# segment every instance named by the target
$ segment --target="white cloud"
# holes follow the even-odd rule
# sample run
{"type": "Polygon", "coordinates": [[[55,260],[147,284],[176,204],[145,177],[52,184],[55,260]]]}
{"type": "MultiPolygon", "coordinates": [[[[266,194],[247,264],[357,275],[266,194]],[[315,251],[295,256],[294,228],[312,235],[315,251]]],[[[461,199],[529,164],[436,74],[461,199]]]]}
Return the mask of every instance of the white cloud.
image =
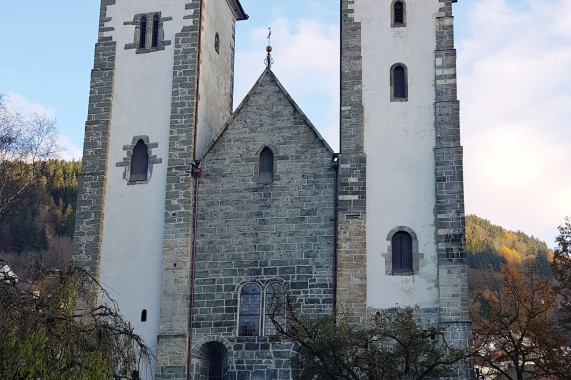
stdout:
{"type": "Polygon", "coordinates": [[[56,113],[54,109],[35,103],[31,102],[21,95],[16,93],[7,93],[6,96],[6,105],[11,108],[19,111],[26,114],[31,113],[36,113],[45,115],[51,118],[55,118],[56,113]]]}
{"type": "Polygon", "coordinates": [[[470,5],[471,37],[458,44],[459,97],[461,102],[461,118],[465,155],[466,207],[467,211],[489,219],[508,228],[519,229],[542,238],[551,246],[557,232],[556,227],[563,222],[563,217],[571,214],[571,133],[568,123],[571,119],[571,52],[568,47],[568,38],[571,34],[571,0],[563,0],[546,3],[528,0],[528,6],[517,8],[504,0],[482,0],[470,5]]]}
{"type": "Polygon", "coordinates": [[[74,142],[66,135],[60,134],[58,139],[58,143],[62,148],[63,150],[60,155],[60,158],[68,161],[73,160],[77,161],[82,159],[83,152],[81,148],[74,144],[74,142]]]}

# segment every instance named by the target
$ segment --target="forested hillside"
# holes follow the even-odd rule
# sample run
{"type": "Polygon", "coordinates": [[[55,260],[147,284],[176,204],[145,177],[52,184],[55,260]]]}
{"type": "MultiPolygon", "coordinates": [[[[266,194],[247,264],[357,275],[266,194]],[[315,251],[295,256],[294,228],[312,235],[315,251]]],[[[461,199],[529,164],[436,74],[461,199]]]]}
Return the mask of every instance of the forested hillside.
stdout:
{"type": "Polygon", "coordinates": [[[521,264],[527,260],[533,259],[538,260],[542,268],[541,273],[550,276],[549,269],[549,262],[552,258],[553,253],[548,248],[546,243],[532,236],[531,237],[520,231],[510,231],[492,223],[475,215],[468,215],[466,218],[466,244],[467,262],[470,268],[486,270],[490,268],[498,272],[501,264],[521,264]]]}
{"type": "Polygon", "coordinates": [[[30,166],[20,171],[40,171],[39,182],[33,184],[32,188],[26,191],[12,211],[11,216],[0,225],[0,251],[3,259],[9,261],[11,266],[15,269],[20,269],[24,266],[38,261],[42,264],[49,267],[60,266],[69,261],[71,254],[71,239],[73,232],[78,180],[81,168],[81,161],[50,160],[34,167],[30,166]]]}
{"type": "MultiPolygon", "coordinates": [[[[71,239],[73,235],[75,208],[77,193],[77,182],[81,169],[81,161],[50,160],[35,169],[41,171],[40,180],[18,205],[16,211],[12,217],[0,225],[0,250],[5,258],[10,258],[11,265],[16,268],[25,263],[29,264],[31,260],[39,260],[43,265],[58,266],[69,261],[71,254],[71,239]]],[[[549,250],[545,242],[519,231],[509,231],[475,215],[467,215],[466,220],[466,242],[467,264],[473,269],[499,271],[500,264],[520,264],[530,259],[537,259],[541,264],[543,274],[550,276],[549,265],[553,253],[549,250]]]]}

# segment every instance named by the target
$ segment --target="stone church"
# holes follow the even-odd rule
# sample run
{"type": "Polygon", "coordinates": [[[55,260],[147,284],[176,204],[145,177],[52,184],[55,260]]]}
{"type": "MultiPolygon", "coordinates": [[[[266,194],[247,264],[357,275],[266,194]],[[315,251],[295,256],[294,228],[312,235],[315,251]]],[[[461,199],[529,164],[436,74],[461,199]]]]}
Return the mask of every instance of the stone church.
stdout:
{"type": "MultiPolygon", "coordinates": [[[[340,152],[334,152],[271,71],[271,58],[243,102],[233,111],[234,44],[235,22],[247,22],[247,13],[238,0],[101,0],[98,42],[95,48],[74,241],[74,260],[95,275],[117,301],[121,312],[156,354],[152,368],[138,376],[147,379],[291,379],[289,360],[295,349],[290,342],[272,340],[275,331],[267,316],[270,298],[277,293],[289,295],[306,315],[317,315],[346,309],[353,324],[364,324],[372,311],[396,306],[418,305],[425,320],[445,329],[448,343],[467,347],[471,342],[464,254],[464,204],[452,8],[453,0],[331,0],[332,7],[340,7],[341,53],[340,152]]],[[[459,372],[457,378],[470,378],[469,369],[459,372]]]]}

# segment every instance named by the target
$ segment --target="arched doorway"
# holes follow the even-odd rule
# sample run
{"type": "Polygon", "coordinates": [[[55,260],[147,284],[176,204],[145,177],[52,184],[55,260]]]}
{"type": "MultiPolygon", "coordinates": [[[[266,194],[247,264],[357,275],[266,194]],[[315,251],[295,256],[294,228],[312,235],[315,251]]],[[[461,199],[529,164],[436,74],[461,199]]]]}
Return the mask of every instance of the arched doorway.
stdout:
{"type": "Polygon", "coordinates": [[[227,351],[225,347],[222,343],[214,341],[204,343],[200,349],[200,353],[198,356],[200,359],[200,369],[198,379],[203,380],[223,380],[226,378],[227,356],[227,351]]]}

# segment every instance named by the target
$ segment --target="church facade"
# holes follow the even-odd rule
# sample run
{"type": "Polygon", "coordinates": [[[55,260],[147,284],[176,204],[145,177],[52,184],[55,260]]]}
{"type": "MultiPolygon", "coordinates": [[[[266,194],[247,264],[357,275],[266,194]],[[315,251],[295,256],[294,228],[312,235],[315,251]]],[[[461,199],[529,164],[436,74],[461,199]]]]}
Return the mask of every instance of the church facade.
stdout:
{"type": "MultiPolygon", "coordinates": [[[[157,355],[151,369],[139,377],[153,379],[291,379],[289,359],[295,352],[292,343],[270,339],[276,333],[267,315],[271,297],[277,293],[289,295],[306,315],[318,315],[346,309],[352,322],[363,325],[372,311],[396,306],[418,306],[425,321],[445,328],[447,341],[461,348],[471,344],[464,248],[464,207],[458,101],[456,95],[456,60],[453,37],[452,0],[341,0],[341,64],[340,153],[334,153],[267,66],[242,103],[232,111],[235,21],[246,22],[247,14],[238,0],[113,0],[101,0],[99,37],[95,50],[74,241],[74,261],[94,274],[118,303],[121,312],[157,355]]],[[[459,370],[457,378],[470,378],[469,369],[459,370]]]]}

